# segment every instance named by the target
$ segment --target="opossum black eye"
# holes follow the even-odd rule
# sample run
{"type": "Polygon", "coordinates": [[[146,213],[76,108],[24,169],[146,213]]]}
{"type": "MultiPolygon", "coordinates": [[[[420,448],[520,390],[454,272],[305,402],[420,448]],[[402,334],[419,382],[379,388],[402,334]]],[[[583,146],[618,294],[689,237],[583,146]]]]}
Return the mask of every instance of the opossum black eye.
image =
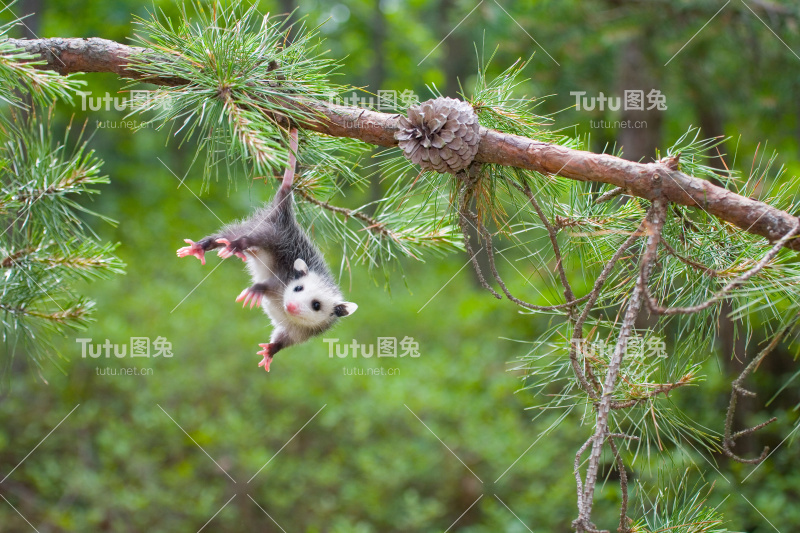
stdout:
{"type": "Polygon", "coordinates": [[[294,287],[294,292],[300,292],[302,291],[304,287],[301,285],[294,287]]]}
{"type": "Polygon", "coordinates": [[[315,300],[312,302],[312,306],[313,310],[318,311],[321,309],[321,304],[319,301],[315,300]]]}

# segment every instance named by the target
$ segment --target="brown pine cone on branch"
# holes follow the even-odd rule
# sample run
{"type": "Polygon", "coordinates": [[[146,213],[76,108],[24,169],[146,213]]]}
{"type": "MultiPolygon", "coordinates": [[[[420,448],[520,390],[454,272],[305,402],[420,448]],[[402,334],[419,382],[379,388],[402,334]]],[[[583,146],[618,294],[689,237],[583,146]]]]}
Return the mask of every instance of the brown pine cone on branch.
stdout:
{"type": "Polygon", "coordinates": [[[477,116],[469,103],[447,97],[428,100],[417,106],[411,106],[408,110],[408,117],[400,117],[399,122],[400,129],[394,135],[407,158],[424,169],[437,171],[441,173],[455,173],[466,168],[472,161],[477,152],[481,136],[477,116]]]}

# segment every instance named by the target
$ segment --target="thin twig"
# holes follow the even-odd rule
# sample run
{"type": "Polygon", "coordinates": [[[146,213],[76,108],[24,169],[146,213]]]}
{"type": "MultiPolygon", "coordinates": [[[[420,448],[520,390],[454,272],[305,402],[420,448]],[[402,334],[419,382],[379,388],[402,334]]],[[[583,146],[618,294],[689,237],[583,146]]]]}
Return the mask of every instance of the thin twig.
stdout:
{"type": "Polygon", "coordinates": [[[612,435],[609,435],[607,441],[612,452],[616,460],[616,464],[620,477],[620,484],[622,499],[620,511],[620,524],[618,530],[619,533],[627,533],[630,531],[629,524],[629,520],[627,516],[628,502],[628,484],[627,473],[621,455],[618,450],[616,445],[613,440],[612,435]]]}
{"type": "Polygon", "coordinates": [[[594,202],[594,204],[598,205],[607,201],[624,193],[625,189],[622,187],[617,187],[604,193],[597,198],[594,202]]]}
{"type": "MultiPolygon", "coordinates": [[[[608,440],[612,450],[617,460],[617,465],[621,478],[621,488],[623,496],[623,503],[621,513],[621,526],[628,523],[622,520],[627,517],[628,496],[627,485],[627,474],[624,469],[624,465],[616,447],[612,440],[614,438],[639,441],[640,437],[618,433],[608,433],[608,440]]],[[[581,447],[576,454],[574,465],[574,473],[576,481],[578,504],[581,508],[583,499],[583,491],[582,480],[580,474],[580,468],[581,458],[589,446],[593,442],[593,438],[589,438],[581,447]]],[[[627,529],[620,529],[620,531],[627,531],[627,529]]],[[[595,530],[597,529],[590,529],[589,531],[595,530]]]]}
{"type": "Polygon", "coordinates": [[[467,222],[477,229],[480,238],[484,241],[491,272],[503,292],[510,301],[526,309],[537,311],[550,311],[573,308],[576,304],[588,299],[589,295],[576,300],[571,290],[569,292],[572,298],[565,303],[548,306],[541,306],[529,303],[514,296],[509,290],[496,267],[494,247],[491,234],[479,219],[478,215],[469,211],[467,204],[466,187],[464,187],[459,202],[459,222],[464,235],[465,247],[470,255],[473,266],[483,287],[490,291],[497,299],[503,298],[486,282],[476,258],[477,254],[473,253],[469,240],[469,234],[466,226],[467,222]]]}
{"type": "Polygon", "coordinates": [[[577,500],[579,509],[583,507],[583,486],[580,471],[580,463],[581,458],[589,446],[592,442],[592,438],[589,438],[581,447],[576,454],[574,464],[574,473],[577,485],[577,500]]]}
{"type": "Polygon", "coordinates": [[[297,188],[294,190],[306,201],[329,211],[345,216],[345,218],[353,218],[361,221],[365,223],[365,229],[373,233],[384,236],[396,241],[402,240],[397,233],[392,231],[386,224],[361,212],[330,204],[329,202],[316,199],[314,196],[305,190],[297,188]]]}
{"type": "Polygon", "coordinates": [[[596,408],[597,416],[585,482],[582,505],[579,509],[579,516],[572,524],[580,531],[590,531],[594,529],[590,519],[603,445],[608,436],[609,417],[611,409],[613,394],[626,350],[627,342],[639,313],[644,295],[644,282],[650,274],[663,227],[667,203],[661,199],[655,199],[649,211],[646,221],[646,228],[649,235],[647,245],[641,259],[640,275],[631,295],[626,312],[621,325],[617,342],[606,372],[602,395],[596,408]]]}
{"type": "Polygon", "coordinates": [[[18,315],[23,315],[51,321],[57,323],[64,323],[70,320],[82,319],[88,315],[89,310],[85,307],[81,305],[51,313],[46,313],[33,310],[23,307],[17,307],[0,304],[0,310],[18,315]]]}
{"type": "Polygon", "coordinates": [[[572,302],[576,299],[574,293],[567,278],[563,264],[563,259],[557,239],[557,231],[550,222],[544,213],[527,183],[524,188],[512,181],[508,181],[524,194],[525,194],[544,226],[549,236],[554,253],[558,272],[567,302],[572,302]]]}
{"type": "Polygon", "coordinates": [[[492,243],[492,237],[482,222],[476,217],[472,219],[478,227],[478,230],[486,244],[486,255],[489,260],[489,267],[492,271],[492,275],[508,299],[521,307],[535,311],[553,311],[559,309],[566,309],[570,311],[576,304],[588,299],[589,295],[584,296],[575,300],[574,299],[562,304],[550,305],[536,305],[524,301],[511,294],[497,269],[494,256],[494,247],[492,243]]]}
{"type": "MultiPolygon", "coordinates": [[[[396,232],[392,231],[388,225],[362,212],[338,206],[333,205],[326,201],[322,201],[316,198],[308,191],[300,187],[296,187],[292,190],[297,193],[306,201],[312,204],[334,213],[342,215],[346,218],[353,218],[359,220],[365,224],[364,228],[372,233],[389,238],[399,243],[403,238],[396,232]]],[[[283,177],[276,174],[275,178],[279,180],[283,177]]]]}
{"type": "MultiPolygon", "coordinates": [[[[589,298],[574,326],[569,355],[573,369],[583,389],[593,400],[597,400],[598,396],[593,387],[589,384],[577,358],[577,345],[583,338],[583,333],[582,328],[590,312],[600,295],[601,291],[611,272],[624,253],[628,250],[635,240],[642,235],[641,231],[645,222],[643,220],[637,228],[622,244],[606,264],[596,280],[594,285],[592,291],[588,294],[589,298]]],[[[587,363],[586,363],[586,373],[592,373],[587,363]]]]}
{"type": "Polygon", "coordinates": [[[608,436],[609,437],[627,440],[637,441],[641,441],[641,438],[637,436],[624,434],[625,433],[609,433],[608,436]]]}
{"type": "MultiPolygon", "coordinates": [[[[580,228],[587,226],[592,227],[600,227],[604,228],[614,221],[613,217],[605,217],[601,218],[595,217],[572,218],[567,216],[556,215],[553,220],[552,223],[557,232],[565,229],[580,228]]],[[[577,236],[586,235],[586,233],[573,232],[577,236]]]]}
{"type": "Polygon", "coordinates": [[[512,295],[500,275],[496,267],[494,250],[491,236],[486,228],[476,217],[474,221],[477,225],[484,241],[491,271],[494,277],[501,289],[508,299],[520,306],[531,310],[544,311],[548,311],[560,309],[572,309],[576,303],[588,299],[588,295],[578,300],[571,300],[563,304],[559,304],[550,306],[540,306],[526,302],[512,295]]]}
{"type": "Polygon", "coordinates": [[[29,247],[17,251],[9,255],[0,261],[0,268],[7,268],[16,267],[19,259],[26,256],[31,254],[37,251],[37,247],[29,247]]]}
{"type": "Polygon", "coordinates": [[[712,277],[722,277],[724,271],[714,269],[708,266],[684,256],[677,252],[666,240],[662,240],[662,244],[667,251],[670,254],[682,262],[694,268],[699,271],[712,277]]]}
{"type": "Polygon", "coordinates": [[[673,383],[659,384],[655,386],[653,390],[640,397],[630,399],[630,400],[612,402],[611,409],[623,409],[631,407],[647,400],[653,398],[662,393],[666,396],[673,390],[687,385],[691,383],[692,375],[687,375],[682,377],[679,381],[673,383]]]}
{"type": "Polygon", "coordinates": [[[665,315],[688,314],[693,314],[707,309],[725,297],[733,290],[740,286],[763,269],[781,250],[790,239],[794,238],[800,226],[800,219],[797,219],[792,229],[778,241],[775,244],[759,262],[754,265],[751,269],[734,279],[708,300],[698,305],[687,307],[661,307],[651,295],[646,285],[644,288],[648,308],[655,313],[665,315]]]}
{"type": "Polygon", "coordinates": [[[490,291],[495,298],[502,299],[502,296],[495,291],[488,283],[484,277],[477,258],[477,253],[474,252],[471,245],[469,232],[466,223],[469,222],[468,216],[469,212],[467,204],[468,193],[468,188],[465,184],[460,191],[459,202],[459,225],[462,232],[466,251],[469,256],[481,286],[490,291]]]}
{"type": "Polygon", "coordinates": [[[755,426],[733,433],[732,429],[737,402],[739,396],[755,396],[755,393],[743,388],[744,381],[777,346],[785,335],[796,323],[796,319],[772,338],[769,344],[749,363],[733,383],[729,404],[726,415],[723,442],[723,453],[728,457],[738,462],[748,464],[759,464],[767,457],[770,448],[766,445],[758,457],[751,459],[746,459],[739,456],[732,451],[737,439],[743,436],[751,434],[776,421],[775,417],[755,426]]]}

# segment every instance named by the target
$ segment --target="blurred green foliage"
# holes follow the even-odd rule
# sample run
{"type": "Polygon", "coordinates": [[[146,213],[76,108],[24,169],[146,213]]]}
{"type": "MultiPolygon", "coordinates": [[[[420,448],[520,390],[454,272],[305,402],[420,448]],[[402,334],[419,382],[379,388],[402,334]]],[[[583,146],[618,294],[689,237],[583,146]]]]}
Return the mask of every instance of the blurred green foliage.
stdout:
{"type": "MultiPolygon", "coordinates": [[[[567,531],[575,514],[574,453],[589,434],[575,423],[581,414],[527,409],[538,403],[530,391],[520,392],[520,373],[508,371],[548,326],[547,317],[528,315],[479,291],[461,253],[421,263],[406,261],[388,293],[357,266],[342,283],[346,294],[361,307],[326,337],[375,344],[377,337],[413,337],[420,345],[420,358],[330,358],[322,338],[278,354],[269,375],[257,368],[256,344],[265,340],[270,330],[263,314],[241,309],[232,301],[248,281],[239,264],[177,260],[173,254],[184,238],[201,236],[269,199],[269,188],[240,181],[230,193],[222,177],[199,202],[203,170],[192,166],[192,147],[181,149],[165,132],[119,128],[124,112],[82,112],[77,98],[75,107],[58,107],[62,128],[72,115],[96,131],[90,142],[112,180],[90,208],[121,223],[116,227],[96,227],[102,239],[120,243],[117,253],[128,266],[127,275],[81,288],[97,302],[96,322],[85,332],[61,341],[63,373],[47,367],[39,374],[17,353],[0,400],[0,477],[24,460],[0,485],[0,531],[21,532],[31,529],[9,503],[41,531],[196,531],[212,518],[205,530],[241,531],[264,530],[318,532],[445,531],[567,531]],[[125,344],[132,337],[160,337],[172,342],[173,358],[83,358],[76,337],[125,344]],[[130,366],[153,371],[145,376],[100,375],[130,366]],[[396,369],[397,375],[347,376],[353,370],[396,369]],[[68,413],[72,414],[26,458],[28,454],[68,413]]],[[[322,28],[333,58],[344,58],[343,81],[372,89],[412,89],[426,99],[429,84],[455,97],[454,71],[469,88],[477,70],[475,47],[489,54],[496,46],[495,73],[534,52],[531,77],[519,95],[555,95],[542,104],[543,115],[573,106],[572,90],[618,94],[614,65],[626,40],[641,32],[657,44],[660,67],[720,8],[713,2],[596,2],[502,2],[484,2],[437,48],[437,44],[475,5],[461,0],[304,1],[297,11],[313,24],[330,19],[322,28]],[[544,45],[551,58],[524,33],[544,45]]],[[[741,137],[737,161],[751,161],[761,140],[779,148],[790,173],[798,173],[797,59],[744,7],[730,7],[659,74],[659,88],[669,97],[662,144],[667,147],[709,105],[723,114],[724,133],[741,137]]],[[[794,374],[791,353],[779,352],[755,377],[758,398],[742,409],[742,428],[775,415],[780,419],[737,452],[757,454],[765,443],[780,448],[758,469],[696,452],[689,444],[674,453],[674,478],[688,467],[691,475],[715,486],[708,504],[719,505],[730,529],[755,532],[790,531],[800,522],[795,438],[798,396],[791,385],[765,408],[763,403],[794,374]]],[[[133,1],[76,3],[54,0],[28,23],[39,36],[95,36],[128,42],[133,15],[146,17],[146,5],[133,1]]],[[[746,355],[736,338],[732,352],[719,340],[719,357],[708,361],[702,386],[674,392],[671,400],[697,414],[697,424],[720,431],[736,357],[746,355]]],[[[555,116],[555,128],[575,127],[598,151],[615,141],[618,130],[591,130],[588,115],[565,110],[555,116]]],[[[621,500],[613,471],[606,469],[607,480],[597,498],[596,523],[613,524],[621,500]]],[[[778,19],[764,15],[793,50],[800,50],[796,15],[778,19]]],[[[84,76],[93,95],[116,94],[125,83],[105,74],[84,76]]],[[[515,280],[516,292],[547,295],[551,288],[531,286],[521,277],[515,280]]],[[[369,202],[371,191],[347,191],[353,206],[369,202]]],[[[646,484],[662,475],[655,469],[630,473],[646,484]]],[[[331,264],[338,264],[340,251],[328,242],[325,251],[331,264]]],[[[283,12],[287,6],[261,2],[261,11],[283,12]]],[[[176,4],[161,1],[155,7],[175,16],[176,4]]],[[[752,355],[761,334],[757,331],[747,353],[752,355]]],[[[24,3],[11,7],[19,14],[27,12],[24,3]]],[[[598,110],[591,118],[615,118],[598,110]]]]}

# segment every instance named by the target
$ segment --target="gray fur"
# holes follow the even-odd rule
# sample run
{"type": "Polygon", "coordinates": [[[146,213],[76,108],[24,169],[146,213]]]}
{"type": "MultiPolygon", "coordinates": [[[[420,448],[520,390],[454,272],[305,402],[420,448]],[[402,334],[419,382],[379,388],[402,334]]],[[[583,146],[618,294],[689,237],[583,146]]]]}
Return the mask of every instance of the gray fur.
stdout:
{"type": "Polygon", "coordinates": [[[336,283],[321,253],[295,219],[291,189],[280,187],[271,203],[259,209],[248,219],[227,225],[214,237],[214,241],[223,238],[233,242],[244,238],[246,245],[243,250],[251,247],[260,248],[270,254],[274,260],[273,272],[284,284],[288,284],[296,275],[293,266],[297,258],[303,259],[311,271],[315,272],[335,287],[336,283]]]}

